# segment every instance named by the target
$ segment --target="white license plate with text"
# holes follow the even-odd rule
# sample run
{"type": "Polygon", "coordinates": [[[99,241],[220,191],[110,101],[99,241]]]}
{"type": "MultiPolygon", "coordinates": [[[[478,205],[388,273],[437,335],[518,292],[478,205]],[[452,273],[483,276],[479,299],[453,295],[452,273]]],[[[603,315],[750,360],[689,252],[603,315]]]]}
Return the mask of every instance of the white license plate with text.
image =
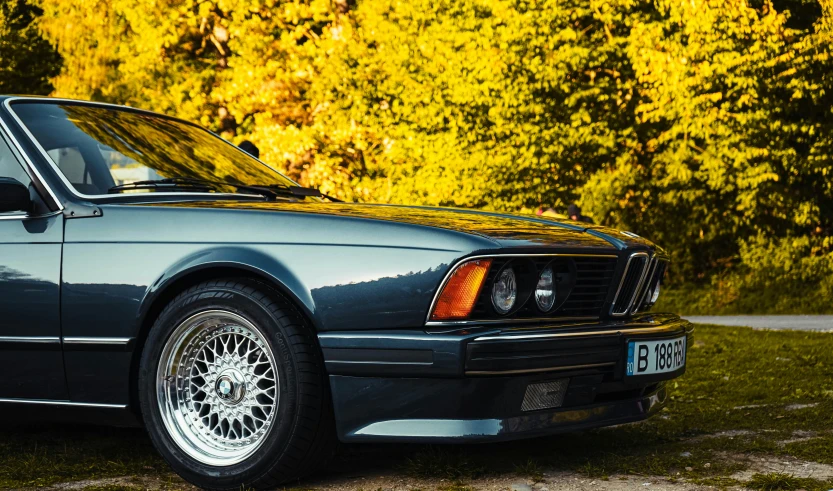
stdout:
{"type": "Polygon", "coordinates": [[[628,346],[628,354],[626,370],[626,376],[651,375],[676,371],[685,366],[686,350],[686,336],[678,338],[665,340],[645,341],[629,341],[628,346]]]}

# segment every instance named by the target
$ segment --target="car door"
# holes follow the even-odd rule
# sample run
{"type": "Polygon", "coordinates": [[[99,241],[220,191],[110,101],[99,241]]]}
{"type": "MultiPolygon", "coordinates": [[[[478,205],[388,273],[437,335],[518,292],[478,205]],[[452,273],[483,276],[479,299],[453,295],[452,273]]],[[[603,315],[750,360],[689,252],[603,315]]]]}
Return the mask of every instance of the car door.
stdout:
{"type": "MultiPolygon", "coordinates": [[[[0,212],[0,375],[0,399],[55,400],[68,400],[62,357],[59,308],[60,268],[64,218],[62,213],[28,212],[0,212]]],[[[0,133],[0,177],[12,178],[29,187],[34,200],[39,199],[27,171],[13,151],[4,134],[0,133]]],[[[33,210],[44,208],[36,206],[33,210]]]]}

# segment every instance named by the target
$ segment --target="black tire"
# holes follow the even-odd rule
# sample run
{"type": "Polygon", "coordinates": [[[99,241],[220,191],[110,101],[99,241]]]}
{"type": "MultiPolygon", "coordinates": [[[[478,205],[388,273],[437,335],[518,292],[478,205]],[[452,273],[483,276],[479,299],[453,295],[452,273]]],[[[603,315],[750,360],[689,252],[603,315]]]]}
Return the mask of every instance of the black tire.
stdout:
{"type": "Polygon", "coordinates": [[[149,334],[141,356],[138,384],[141,414],[154,445],[175,471],[186,480],[201,488],[215,490],[237,490],[252,487],[258,489],[271,488],[303,477],[326,463],[334,452],[336,439],[330,394],[321,353],[311,327],[293,305],[278,292],[264,283],[249,279],[223,279],[203,282],[182,292],[169,303],[158,317],[149,334]],[[257,450],[241,462],[226,466],[206,465],[187,454],[174,440],[165,425],[158,401],[157,387],[158,367],[165,345],[178,325],[193,315],[210,310],[224,310],[242,316],[265,333],[279,371],[279,401],[274,423],[257,450]]]}

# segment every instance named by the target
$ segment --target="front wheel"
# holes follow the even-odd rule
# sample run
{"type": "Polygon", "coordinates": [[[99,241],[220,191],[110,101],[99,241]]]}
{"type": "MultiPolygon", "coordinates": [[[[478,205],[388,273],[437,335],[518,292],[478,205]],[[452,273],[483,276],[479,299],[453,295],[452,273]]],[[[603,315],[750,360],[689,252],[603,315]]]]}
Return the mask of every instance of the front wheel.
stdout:
{"type": "Polygon", "coordinates": [[[268,286],[251,280],[222,280],[202,283],[178,295],[161,313],[151,330],[141,357],[139,379],[139,398],[144,421],[155,446],[176,472],[197,486],[208,489],[237,489],[250,486],[258,488],[271,487],[303,476],[319,465],[331,454],[335,437],[327,384],[320,353],[311,329],[293,306],[268,286]]]}

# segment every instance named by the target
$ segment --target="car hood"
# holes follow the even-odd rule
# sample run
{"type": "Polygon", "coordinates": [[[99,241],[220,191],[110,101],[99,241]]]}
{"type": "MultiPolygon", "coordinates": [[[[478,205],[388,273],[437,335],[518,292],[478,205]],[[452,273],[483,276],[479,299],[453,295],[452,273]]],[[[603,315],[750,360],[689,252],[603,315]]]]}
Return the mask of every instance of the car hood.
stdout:
{"type": "Polygon", "coordinates": [[[142,203],[146,206],[170,206],[195,208],[233,209],[334,216],[358,219],[377,220],[446,229],[476,235],[490,239],[502,247],[529,247],[553,245],[564,247],[587,248],[624,249],[637,246],[656,248],[651,242],[635,235],[581,222],[529,215],[517,215],[453,208],[368,204],[316,202],[273,202],[214,200],[210,201],[166,203],[142,203]]]}

